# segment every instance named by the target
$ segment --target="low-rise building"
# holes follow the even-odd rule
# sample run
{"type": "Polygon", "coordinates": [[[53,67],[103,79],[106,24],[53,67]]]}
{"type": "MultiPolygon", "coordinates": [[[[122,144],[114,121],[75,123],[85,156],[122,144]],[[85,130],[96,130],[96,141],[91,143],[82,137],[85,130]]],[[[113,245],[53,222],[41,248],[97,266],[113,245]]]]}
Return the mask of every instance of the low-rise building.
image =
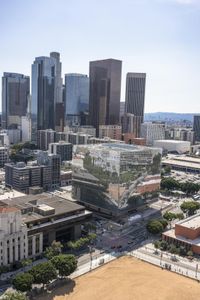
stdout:
{"type": "Polygon", "coordinates": [[[186,141],[170,140],[155,140],[153,144],[154,147],[158,147],[163,149],[163,151],[165,151],[169,153],[173,153],[180,154],[189,153],[190,151],[190,142],[186,141]]]}
{"type": "Polygon", "coordinates": [[[168,155],[168,157],[163,159],[162,160],[162,166],[164,167],[169,166],[174,170],[192,173],[195,173],[200,174],[200,157],[195,157],[184,155],[168,155]]]}
{"type": "Polygon", "coordinates": [[[91,219],[92,213],[88,211],[82,206],[57,196],[43,194],[41,195],[30,195],[17,198],[0,201],[0,222],[1,226],[0,237],[0,264],[5,265],[19,261],[25,258],[30,258],[41,255],[45,248],[51,245],[54,240],[64,242],[75,239],[80,238],[81,234],[81,225],[85,222],[91,219]]]}
{"type": "Polygon", "coordinates": [[[29,187],[42,187],[44,191],[51,190],[49,189],[60,187],[60,166],[61,164],[60,155],[59,155],[40,153],[43,154],[38,157],[38,161],[30,162],[27,165],[23,162],[19,162],[15,164],[13,163],[9,163],[5,164],[5,185],[9,187],[25,193],[29,193],[29,187]]]}
{"type": "Polygon", "coordinates": [[[61,161],[71,161],[72,159],[72,153],[73,147],[71,143],[69,143],[62,141],[57,142],[59,143],[50,143],[49,146],[49,153],[52,154],[60,155],[61,161]]]}
{"type": "Polygon", "coordinates": [[[7,163],[9,160],[9,151],[7,147],[1,147],[0,145],[0,167],[4,167],[5,163],[7,163]]]}
{"type": "Polygon", "coordinates": [[[22,220],[21,212],[19,208],[5,205],[1,201],[0,206],[0,229],[1,227],[0,234],[0,265],[7,265],[27,258],[28,254],[28,246],[27,227],[22,220]]]}
{"type": "Polygon", "coordinates": [[[118,125],[100,125],[99,128],[99,138],[103,138],[106,137],[117,140],[121,140],[122,134],[122,127],[118,125]]]}
{"type": "Polygon", "coordinates": [[[157,140],[161,140],[165,138],[165,124],[161,123],[157,123],[147,122],[142,124],[141,125],[141,137],[145,139],[147,145],[153,145],[154,141],[157,140]]]}
{"type": "Polygon", "coordinates": [[[185,246],[185,247],[187,251],[191,250],[196,254],[200,254],[200,214],[198,214],[190,217],[175,224],[175,229],[170,230],[163,233],[162,238],[168,242],[174,244],[181,246],[185,246]]]}

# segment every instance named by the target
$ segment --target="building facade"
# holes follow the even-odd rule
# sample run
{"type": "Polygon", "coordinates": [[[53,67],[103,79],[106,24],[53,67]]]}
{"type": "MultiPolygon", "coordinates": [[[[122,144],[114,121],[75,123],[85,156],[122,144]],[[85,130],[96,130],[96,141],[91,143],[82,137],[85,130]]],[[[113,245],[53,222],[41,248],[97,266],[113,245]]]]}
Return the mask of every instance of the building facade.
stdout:
{"type": "Polygon", "coordinates": [[[30,80],[29,76],[26,76],[22,74],[12,73],[4,73],[2,79],[2,128],[5,129],[12,128],[13,126],[17,127],[21,125],[21,117],[26,116],[27,112],[28,104],[28,99],[30,95],[30,80]]]}
{"type": "Polygon", "coordinates": [[[49,153],[52,154],[60,155],[61,161],[71,161],[72,159],[72,153],[73,147],[71,143],[63,142],[65,141],[61,141],[57,143],[50,143],[49,146],[49,153]]]}
{"type": "Polygon", "coordinates": [[[194,115],[193,123],[194,137],[195,141],[200,141],[200,115],[194,115]]]}
{"type": "Polygon", "coordinates": [[[99,135],[99,125],[115,125],[119,124],[120,106],[121,80],[121,74],[122,62],[118,60],[112,59],[106,59],[104,60],[94,61],[90,62],[90,82],[89,101],[89,105],[90,125],[94,126],[96,129],[97,138],[99,135]]]}
{"type": "Polygon", "coordinates": [[[50,246],[54,240],[64,243],[81,237],[81,226],[87,221],[91,220],[92,212],[86,211],[84,207],[61,198],[54,196],[41,194],[43,195],[32,195],[24,196],[13,199],[8,199],[1,201],[0,210],[0,223],[1,227],[0,236],[0,265],[6,265],[13,264],[27,258],[33,258],[41,255],[46,247],[50,246]]]}
{"type": "Polygon", "coordinates": [[[99,138],[103,138],[106,137],[117,140],[121,140],[122,136],[122,130],[121,126],[117,125],[100,125],[99,128],[99,138]]]}
{"type": "Polygon", "coordinates": [[[45,151],[49,149],[49,145],[50,143],[54,143],[55,141],[56,135],[56,131],[55,131],[51,129],[47,129],[45,130],[38,130],[37,135],[37,144],[39,149],[45,151]]]}
{"type": "Polygon", "coordinates": [[[157,140],[161,140],[165,139],[165,125],[163,124],[147,122],[141,124],[141,132],[140,136],[146,140],[146,144],[150,146],[151,145],[153,145],[154,141],[157,140]]]}
{"type": "Polygon", "coordinates": [[[23,223],[20,209],[13,207],[0,206],[0,224],[1,228],[0,235],[0,265],[8,265],[27,258],[28,256],[28,245],[27,230],[27,226],[23,223]]]}
{"type": "Polygon", "coordinates": [[[139,125],[137,130],[136,137],[140,137],[140,124],[143,123],[144,119],[144,114],[145,94],[146,78],[146,74],[144,73],[127,73],[126,80],[126,86],[125,107],[125,112],[133,114],[138,117],[139,125]]]}
{"type": "Polygon", "coordinates": [[[61,74],[61,69],[60,54],[55,52],[51,52],[49,57],[37,57],[32,65],[32,97],[31,106],[32,128],[32,140],[36,141],[37,135],[36,136],[37,130],[52,129],[54,130],[56,125],[56,103],[63,103],[63,90],[61,74]]]}
{"type": "MultiPolygon", "coordinates": [[[[144,204],[145,200],[142,196],[146,191],[151,192],[158,190],[160,185],[161,155],[161,150],[159,149],[147,147],[129,145],[116,143],[112,144],[108,143],[109,144],[94,145],[92,146],[80,147],[80,152],[83,158],[83,163],[76,166],[74,166],[72,179],[73,197],[90,209],[104,213],[108,215],[115,216],[122,214],[127,214],[127,211],[131,211],[144,204]]],[[[78,151],[79,147],[77,147],[77,155],[78,151]]]]}
{"type": "Polygon", "coordinates": [[[83,112],[88,111],[89,101],[89,80],[88,76],[84,74],[71,73],[65,75],[66,99],[66,112],[65,110],[66,117],[66,121],[69,126],[80,124],[80,116],[81,112],[83,112]]]}

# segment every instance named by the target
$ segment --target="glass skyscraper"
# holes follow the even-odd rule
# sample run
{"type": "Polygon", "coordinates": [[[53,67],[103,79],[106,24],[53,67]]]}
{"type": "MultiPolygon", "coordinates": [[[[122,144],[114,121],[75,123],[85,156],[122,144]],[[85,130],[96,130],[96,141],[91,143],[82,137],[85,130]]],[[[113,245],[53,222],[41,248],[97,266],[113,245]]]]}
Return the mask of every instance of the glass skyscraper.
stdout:
{"type": "Polygon", "coordinates": [[[55,129],[56,121],[56,103],[63,103],[62,90],[61,65],[60,60],[60,54],[56,52],[52,52],[49,57],[37,57],[32,65],[32,106],[31,110],[32,116],[32,140],[36,141],[36,131],[46,129],[55,129]]]}
{"type": "Polygon", "coordinates": [[[135,117],[137,117],[137,123],[138,121],[137,127],[138,129],[136,133],[136,137],[140,137],[140,126],[144,119],[144,111],[145,95],[146,75],[145,73],[127,73],[126,80],[126,87],[125,108],[125,112],[128,113],[134,114],[135,117]]]}
{"type": "Polygon", "coordinates": [[[80,114],[83,112],[88,111],[89,101],[89,80],[88,76],[84,74],[71,73],[65,75],[66,101],[66,120],[68,125],[75,125],[75,124],[80,122],[80,114]]]}
{"type": "Polygon", "coordinates": [[[120,106],[121,80],[121,75],[122,63],[120,60],[110,59],[103,60],[95,61],[90,62],[90,83],[89,106],[90,124],[96,128],[97,137],[99,134],[99,125],[112,125],[119,124],[120,106]]]}
{"type": "Polygon", "coordinates": [[[2,128],[7,129],[16,127],[21,126],[21,117],[26,116],[27,112],[28,104],[30,93],[30,80],[29,76],[26,76],[22,74],[12,73],[4,73],[2,79],[2,128]]]}

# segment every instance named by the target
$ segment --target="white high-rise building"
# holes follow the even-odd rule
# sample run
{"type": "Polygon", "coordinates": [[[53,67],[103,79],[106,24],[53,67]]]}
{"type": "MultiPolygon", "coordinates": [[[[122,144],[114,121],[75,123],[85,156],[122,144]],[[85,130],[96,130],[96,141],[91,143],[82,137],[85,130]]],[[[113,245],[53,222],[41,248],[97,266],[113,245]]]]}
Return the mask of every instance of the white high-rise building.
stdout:
{"type": "Polygon", "coordinates": [[[0,258],[0,265],[7,265],[17,261],[20,261],[28,257],[28,244],[27,231],[27,227],[22,221],[21,211],[14,207],[0,207],[0,250],[1,253],[0,258]]]}
{"type": "Polygon", "coordinates": [[[153,142],[156,140],[161,140],[165,139],[165,126],[164,124],[156,123],[146,122],[142,124],[141,125],[141,137],[146,139],[146,145],[153,145],[153,142]]]}

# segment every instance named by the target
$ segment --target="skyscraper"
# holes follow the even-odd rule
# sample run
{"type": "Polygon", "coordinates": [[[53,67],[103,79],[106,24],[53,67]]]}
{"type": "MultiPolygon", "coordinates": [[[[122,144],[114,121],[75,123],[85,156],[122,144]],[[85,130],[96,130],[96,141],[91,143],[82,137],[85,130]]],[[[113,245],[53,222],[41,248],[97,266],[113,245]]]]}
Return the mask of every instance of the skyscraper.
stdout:
{"type": "Polygon", "coordinates": [[[96,128],[97,137],[99,134],[99,125],[112,125],[119,124],[120,104],[121,82],[121,77],[122,61],[113,59],[108,59],[104,60],[94,61],[90,62],[90,83],[89,104],[90,124],[96,128]]]}
{"type": "Polygon", "coordinates": [[[78,123],[80,123],[80,114],[86,111],[88,111],[89,99],[89,79],[87,75],[74,73],[70,73],[65,75],[65,83],[66,93],[65,91],[66,99],[66,120],[68,125],[74,125],[78,123]]]}
{"type": "Polygon", "coordinates": [[[21,126],[21,117],[26,116],[27,113],[28,101],[30,94],[30,80],[29,76],[26,76],[22,74],[12,73],[4,73],[2,79],[2,128],[5,129],[21,126]]]}
{"type": "MultiPolygon", "coordinates": [[[[138,118],[140,124],[143,123],[144,117],[144,109],[145,95],[146,75],[145,73],[127,73],[126,80],[126,92],[125,105],[125,109],[126,113],[130,113],[133,114],[138,117],[137,120],[138,118]]],[[[138,138],[140,134],[140,130],[138,130],[136,138],[137,136],[138,138]]],[[[140,126],[137,127],[140,129],[140,126]]]]}
{"type": "Polygon", "coordinates": [[[56,121],[56,103],[63,103],[62,90],[61,65],[60,60],[60,54],[55,52],[51,52],[49,57],[37,57],[34,62],[32,66],[32,107],[31,111],[32,115],[32,139],[36,142],[36,131],[46,129],[55,129],[56,121]]]}
{"type": "Polygon", "coordinates": [[[200,141],[200,115],[194,115],[193,122],[194,138],[195,141],[200,141]]]}

